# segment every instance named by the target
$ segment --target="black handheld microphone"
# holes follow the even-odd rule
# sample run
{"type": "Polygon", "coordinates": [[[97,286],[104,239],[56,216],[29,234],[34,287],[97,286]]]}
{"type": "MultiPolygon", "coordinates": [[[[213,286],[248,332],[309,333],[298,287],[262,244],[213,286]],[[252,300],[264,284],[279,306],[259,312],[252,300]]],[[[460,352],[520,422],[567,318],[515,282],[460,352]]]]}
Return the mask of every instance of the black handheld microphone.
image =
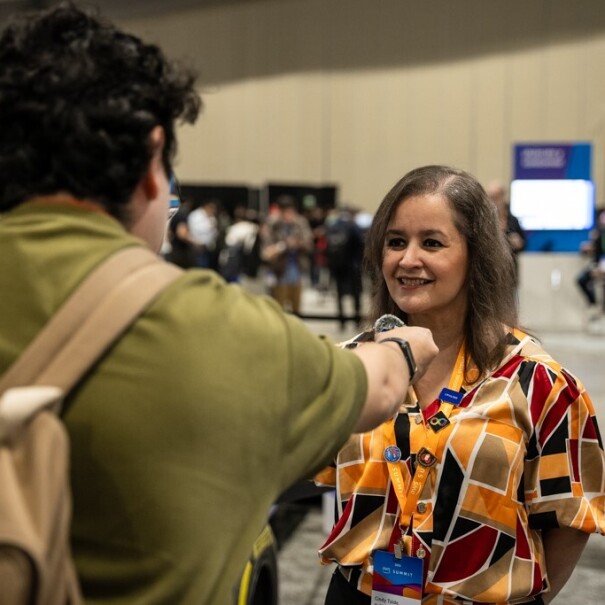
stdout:
{"type": "MultiPolygon", "coordinates": [[[[380,342],[394,341],[399,346],[408,366],[410,384],[411,384],[416,374],[417,368],[413,354],[409,344],[405,339],[392,337],[394,338],[388,338],[380,342]]],[[[402,327],[406,325],[401,319],[394,315],[390,314],[385,314],[378,318],[375,323],[373,329],[375,334],[386,332],[398,327],[402,327]]]]}
{"type": "Polygon", "coordinates": [[[384,314],[376,320],[373,329],[375,333],[385,332],[393,329],[399,327],[405,326],[405,323],[401,319],[396,316],[392,314],[384,314]]]}
{"type": "Polygon", "coordinates": [[[364,332],[359,335],[351,342],[344,347],[347,348],[356,348],[361,343],[374,341],[374,335],[377,333],[386,332],[392,330],[393,328],[405,326],[405,323],[399,318],[391,314],[384,314],[376,320],[372,329],[364,332]]]}

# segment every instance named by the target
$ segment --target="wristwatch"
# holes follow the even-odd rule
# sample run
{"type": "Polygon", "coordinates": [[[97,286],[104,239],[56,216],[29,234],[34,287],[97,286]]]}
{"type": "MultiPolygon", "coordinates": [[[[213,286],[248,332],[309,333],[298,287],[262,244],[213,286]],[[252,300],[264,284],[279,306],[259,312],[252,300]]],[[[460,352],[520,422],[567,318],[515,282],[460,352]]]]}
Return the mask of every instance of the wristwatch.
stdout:
{"type": "Polygon", "coordinates": [[[395,342],[399,347],[408,365],[409,373],[409,380],[411,384],[412,382],[417,370],[417,366],[415,362],[411,348],[408,342],[402,338],[394,337],[389,337],[379,341],[380,343],[391,342],[395,342]]]}

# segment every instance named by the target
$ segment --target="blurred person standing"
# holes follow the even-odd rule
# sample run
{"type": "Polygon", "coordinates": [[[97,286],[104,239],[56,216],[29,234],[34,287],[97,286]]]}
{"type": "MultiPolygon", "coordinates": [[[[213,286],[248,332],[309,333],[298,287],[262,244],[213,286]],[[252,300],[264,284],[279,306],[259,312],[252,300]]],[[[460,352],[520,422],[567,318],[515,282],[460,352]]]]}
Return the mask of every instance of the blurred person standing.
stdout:
{"type": "Polygon", "coordinates": [[[313,236],[307,220],[298,212],[295,201],[291,198],[285,196],[278,200],[278,210],[269,216],[261,232],[263,238],[261,253],[261,258],[266,264],[267,271],[266,278],[270,295],[280,304],[282,308],[295,314],[299,314],[302,294],[302,281],[308,265],[308,258],[313,248],[313,236]]]}
{"type": "Polygon", "coordinates": [[[336,287],[337,307],[341,329],[345,328],[346,322],[345,318],[344,299],[348,296],[352,297],[355,323],[359,324],[361,320],[362,272],[362,263],[364,247],[363,234],[354,219],[354,213],[348,206],[333,210],[328,216],[325,225],[327,263],[333,283],[336,287]]]}
{"type": "Polygon", "coordinates": [[[605,209],[599,209],[596,214],[595,227],[591,230],[590,239],[582,247],[580,252],[590,258],[589,264],[578,276],[576,281],[589,307],[589,321],[592,322],[598,320],[602,313],[605,313],[605,209]],[[600,286],[603,290],[602,295],[602,309],[598,309],[597,291],[596,288],[600,286]]]}
{"type": "Polygon", "coordinates": [[[309,258],[310,260],[310,266],[309,270],[311,286],[321,291],[325,289],[327,283],[324,275],[326,267],[325,254],[325,229],[326,211],[322,206],[315,205],[307,211],[306,215],[313,237],[313,248],[312,253],[309,258]]]}
{"type": "Polygon", "coordinates": [[[523,229],[519,221],[511,212],[504,185],[500,181],[494,180],[487,185],[486,190],[488,197],[495,205],[497,209],[501,229],[505,235],[510,249],[513,254],[515,283],[518,285],[519,281],[518,270],[518,254],[524,250],[526,246],[526,237],[523,229]]]}
{"type": "Polygon", "coordinates": [[[188,223],[188,219],[192,206],[190,200],[186,199],[179,199],[180,205],[169,221],[167,231],[167,238],[169,246],[169,250],[164,255],[167,261],[171,262],[184,269],[195,267],[195,261],[193,245],[190,234],[188,223]]]}
{"type": "Polygon", "coordinates": [[[233,283],[239,283],[242,273],[255,278],[260,262],[258,247],[259,237],[259,226],[257,221],[248,219],[253,216],[245,206],[235,206],[233,222],[227,227],[225,232],[224,243],[219,253],[219,271],[226,281],[233,283]]]}
{"type": "Polygon", "coordinates": [[[192,242],[195,262],[195,266],[199,268],[209,268],[216,269],[215,257],[219,232],[217,218],[219,207],[217,200],[207,199],[189,213],[187,221],[190,241],[192,242]]]}
{"type": "MultiPolygon", "coordinates": [[[[426,166],[408,172],[388,192],[377,211],[366,241],[366,259],[373,286],[369,321],[375,326],[384,314],[392,314],[408,325],[430,329],[440,350],[424,375],[414,380],[396,416],[368,434],[352,436],[333,464],[315,478],[319,484],[336,486],[335,526],[320,551],[323,563],[337,563],[325,600],[326,605],[357,605],[388,602],[439,605],[550,603],[568,580],[591,532],[605,533],[605,456],[593,405],[580,380],[550,356],[535,339],[519,330],[511,254],[494,207],[478,181],[467,172],[444,166],[426,166]]],[[[369,329],[345,345],[361,349],[381,332],[369,329]]]]}
{"type": "MultiPolygon", "coordinates": [[[[275,302],[227,284],[215,272],[192,268],[167,287],[67,397],[62,415],[70,440],[70,483],[73,496],[71,547],[86,602],[102,605],[134,604],[225,605],[231,602],[233,588],[275,498],[296,480],[307,476],[332,456],[352,430],[367,430],[393,414],[408,385],[408,366],[396,343],[387,341],[355,353],[339,350],[329,341],[312,335],[298,319],[283,313],[275,302]]],[[[4,373],[77,287],[98,266],[124,248],[159,251],[164,237],[170,202],[169,182],[176,150],[175,122],[194,123],[201,107],[192,72],[164,57],[162,50],[68,3],[16,18],[0,34],[0,373],[4,373]]],[[[429,331],[417,328],[398,328],[388,334],[408,340],[422,373],[437,351],[429,331]]],[[[30,588],[34,592],[38,581],[32,566],[30,588]]]]}

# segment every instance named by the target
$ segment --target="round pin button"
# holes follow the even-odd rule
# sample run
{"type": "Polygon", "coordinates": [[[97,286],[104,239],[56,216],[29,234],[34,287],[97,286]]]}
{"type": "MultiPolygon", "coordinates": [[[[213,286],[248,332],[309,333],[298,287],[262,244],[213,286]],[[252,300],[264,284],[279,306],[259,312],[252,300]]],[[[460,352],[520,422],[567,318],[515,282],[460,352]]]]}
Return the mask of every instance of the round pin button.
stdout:
{"type": "Polygon", "coordinates": [[[388,446],[384,451],[384,459],[388,462],[393,463],[398,462],[401,458],[401,449],[396,446],[388,446]]]}
{"type": "Polygon", "coordinates": [[[419,502],[417,506],[417,511],[422,514],[423,513],[425,513],[427,509],[427,507],[426,503],[422,502],[419,502]]]}
{"type": "Polygon", "coordinates": [[[421,547],[416,551],[416,556],[421,559],[425,558],[426,554],[427,554],[425,549],[421,547]]]}

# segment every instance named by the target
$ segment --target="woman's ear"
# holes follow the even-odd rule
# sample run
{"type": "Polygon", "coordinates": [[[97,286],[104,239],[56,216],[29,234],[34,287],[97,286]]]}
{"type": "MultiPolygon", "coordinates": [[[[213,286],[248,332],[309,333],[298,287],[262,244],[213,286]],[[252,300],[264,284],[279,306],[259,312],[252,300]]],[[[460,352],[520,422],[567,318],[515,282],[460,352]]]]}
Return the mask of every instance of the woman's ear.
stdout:
{"type": "Polygon", "coordinates": [[[164,129],[160,126],[155,126],[149,134],[149,143],[152,150],[152,154],[147,169],[143,175],[141,183],[144,193],[148,200],[153,200],[158,196],[160,189],[158,177],[168,178],[165,172],[162,155],[164,147],[165,139],[164,129]]]}

